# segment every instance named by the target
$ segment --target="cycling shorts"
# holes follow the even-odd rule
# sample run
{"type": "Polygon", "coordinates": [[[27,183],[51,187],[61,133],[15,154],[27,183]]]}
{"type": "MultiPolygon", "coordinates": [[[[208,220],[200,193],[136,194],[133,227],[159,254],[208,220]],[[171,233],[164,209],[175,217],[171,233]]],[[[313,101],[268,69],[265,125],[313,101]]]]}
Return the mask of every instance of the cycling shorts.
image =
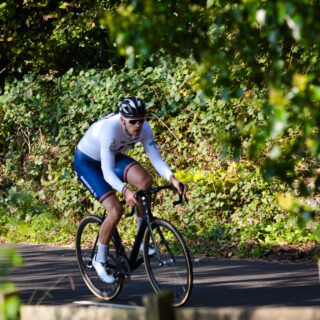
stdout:
{"type": "MultiPolygon", "coordinates": [[[[96,199],[101,203],[111,195],[115,194],[113,189],[104,179],[100,161],[95,160],[83,153],[77,148],[75,152],[74,159],[74,168],[79,179],[96,199]]],[[[115,158],[115,165],[114,172],[122,182],[127,182],[127,175],[130,168],[139,163],[134,160],[134,159],[121,153],[116,153],[115,158]]]]}

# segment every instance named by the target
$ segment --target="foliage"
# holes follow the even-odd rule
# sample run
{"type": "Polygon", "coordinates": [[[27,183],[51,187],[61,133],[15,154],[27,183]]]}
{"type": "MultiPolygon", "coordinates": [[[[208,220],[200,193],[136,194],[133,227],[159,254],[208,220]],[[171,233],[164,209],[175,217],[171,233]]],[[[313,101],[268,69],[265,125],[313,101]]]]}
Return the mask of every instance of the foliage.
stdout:
{"type": "MultiPolygon", "coordinates": [[[[231,130],[235,130],[237,116],[247,114],[248,126],[262,124],[264,120],[260,108],[263,94],[257,88],[245,96],[233,100],[232,107],[218,93],[210,99],[204,99],[201,92],[190,89],[188,84],[194,73],[194,60],[162,58],[146,68],[116,70],[112,67],[104,70],[91,69],[77,72],[72,69],[59,78],[29,74],[22,80],[7,81],[5,91],[0,98],[1,114],[1,148],[5,155],[1,163],[1,189],[2,217],[0,221],[0,234],[8,240],[42,242],[73,243],[77,222],[86,212],[102,214],[102,208],[78,181],[73,170],[73,154],[75,147],[90,123],[109,113],[117,110],[119,101],[125,96],[133,94],[143,97],[147,101],[149,118],[157,139],[161,153],[180,179],[188,183],[190,203],[175,209],[172,205],[172,194],[162,195],[157,199],[155,212],[178,225],[194,252],[222,253],[229,245],[238,247],[236,254],[245,254],[241,248],[252,244],[266,247],[281,243],[292,243],[297,244],[317,240],[314,226],[299,220],[299,216],[290,214],[281,195],[288,190],[284,183],[264,180],[258,165],[244,157],[238,162],[225,157],[221,143],[231,130]],[[211,243],[218,245],[219,251],[212,247],[211,243]]],[[[152,173],[156,185],[165,182],[154,171],[143,151],[143,147],[139,145],[129,153],[144,165],[152,173]]],[[[135,224],[123,219],[120,225],[123,237],[129,243],[135,232],[135,224]]]]}
{"type": "Polygon", "coordinates": [[[21,266],[23,261],[20,255],[13,248],[9,247],[2,246],[0,249],[0,320],[14,320],[19,319],[20,302],[14,285],[6,280],[6,278],[9,274],[11,268],[21,266]],[[4,299],[1,300],[3,294],[4,299]]]}
{"type": "Polygon", "coordinates": [[[58,217],[51,212],[45,212],[45,211],[40,214],[27,215],[25,219],[12,216],[8,216],[3,213],[0,219],[0,240],[12,243],[33,243],[35,244],[52,243],[63,245],[70,244],[73,242],[77,226],[76,221],[71,221],[71,219],[66,219],[62,217],[58,217]]]}
{"type": "Polygon", "coordinates": [[[22,75],[31,70],[43,73],[65,73],[70,67],[97,66],[105,67],[121,61],[114,51],[112,45],[108,39],[107,29],[99,27],[98,21],[100,12],[112,10],[113,5],[112,1],[54,1],[50,0],[44,1],[37,1],[33,0],[21,1],[6,0],[0,4],[0,19],[1,23],[0,34],[0,85],[7,75],[22,75]]]}
{"type": "Polygon", "coordinates": [[[319,135],[320,114],[319,110],[320,92],[319,79],[320,71],[318,62],[320,38],[319,5],[318,1],[281,1],[235,1],[213,0],[192,2],[183,0],[173,3],[168,0],[160,1],[159,6],[153,6],[151,0],[139,1],[133,0],[118,7],[116,15],[107,13],[101,24],[109,26],[111,38],[117,43],[119,53],[126,56],[132,67],[137,56],[148,59],[161,50],[171,56],[180,57],[193,56],[195,60],[193,79],[189,83],[191,87],[201,90],[207,99],[215,98],[217,88],[221,96],[230,107],[234,106],[234,99],[244,98],[253,90],[260,89],[260,123],[245,112],[234,115],[235,128],[229,130],[225,145],[229,145],[236,159],[245,153],[263,168],[263,174],[266,179],[277,177],[289,184],[301,196],[317,194],[319,183],[317,164],[320,152],[319,135]],[[301,178],[300,171],[301,163],[306,166],[305,171],[315,182],[312,188],[301,178]],[[306,158],[311,159],[306,165],[306,158]]]}
{"type": "MultiPolygon", "coordinates": [[[[205,251],[211,243],[235,245],[241,256],[249,244],[266,248],[281,243],[297,244],[318,240],[320,232],[318,221],[320,171],[317,166],[320,151],[319,134],[319,27],[319,5],[317,1],[244,1],[209,0],[205,1],[178,1],[160,0],[155,3],[149,0],[43,2],[26,0],[22,4],[7,0],[1,5],[2,33],[1,67],[15,75],[21,70],[19,77],[7,77],[0,98],[0,147],[2,151],[0,162],[0,196],[3,215],[0,230],[8,231],[9,220],[22,230],[28,226],[35,233],[41,228],[53,230],[46,239],[52,242],[52,234],[59,231],[64,234],[56,239],[64,243],[69,232],[74,232],[73,222],[87,212],[101,213],[101,207],[78,182],[72,167],[74,148],[89,125],[98,118],[117,110],[119,101],[125,96],[136,95],[146,99],[150,121],[156,135],[162,154],[179,177],[190,184],[190,203],[176,212],[171,205],[171,199],[161,196],[158,211],[164,206],[163,215],[179,224],[193,249],[205,251]]],[[[156,184],[164,181],[154,172],[142,150],[142,145],[130,153],[151,171],[156,184]]],[[[134,226],[123,221],[121,228],[128,240],[135,231],[134,226]]]]}

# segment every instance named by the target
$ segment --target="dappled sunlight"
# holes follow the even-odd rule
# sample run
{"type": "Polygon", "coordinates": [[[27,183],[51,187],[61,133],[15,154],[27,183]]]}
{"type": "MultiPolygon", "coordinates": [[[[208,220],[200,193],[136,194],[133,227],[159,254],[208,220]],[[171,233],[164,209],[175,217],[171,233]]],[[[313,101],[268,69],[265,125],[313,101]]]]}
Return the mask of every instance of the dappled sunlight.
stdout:
{"type": "MultiPolygon", "coordinates": [[[[320,304],[320,290],[317,263],[284,263],[247,260],[236,260],[209,258],[205,257],[198,258],[194,255],[193,259],[194,277],[194,285],[190,298],[184,307],[209,306],[213,307],[232,306],[311,306],[320,304]]],[[[23,268],[15,269],[10,276],[20,291],[23,304],[35,304],[39,302],[46,305],[71,303],[75,301],[101,301],[92,295],[83,282],[76,262],[74,250],[69,248],[58,248],[43,246],[17,245],[18,250],[26,261],[23,268]]],[[[119,296],[110,303],[142,306],[142,296],[154,292],[149,282],[143,264],[133,274],[130,282],[125,284],[119,296]]]]}

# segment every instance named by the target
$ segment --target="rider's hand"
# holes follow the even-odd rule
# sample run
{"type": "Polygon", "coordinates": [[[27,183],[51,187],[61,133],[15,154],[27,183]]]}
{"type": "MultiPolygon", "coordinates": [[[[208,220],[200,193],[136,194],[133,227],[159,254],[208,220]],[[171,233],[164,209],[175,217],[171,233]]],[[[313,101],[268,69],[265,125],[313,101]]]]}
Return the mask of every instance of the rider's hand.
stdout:
{"type": "Polygon", "coordinates": [[[178,190],[179,194],[181,194],[186,195],[187,187],[188,186],[184,183],[178,180],[173,176],[172,176],[170,180],[170,181],[174,187],[178,190]],[[180,189],[180,184],[184,185],[183,186],[183,190],[180,189]]]}
{"type": "Polygon", "coordinates": [[[138,206],[139,204],[139,203],[135,197],[135,192],[131,191],[133,190],[127,189],[125,192],[126,199],[126,203],[132,207],[138,206]]]}

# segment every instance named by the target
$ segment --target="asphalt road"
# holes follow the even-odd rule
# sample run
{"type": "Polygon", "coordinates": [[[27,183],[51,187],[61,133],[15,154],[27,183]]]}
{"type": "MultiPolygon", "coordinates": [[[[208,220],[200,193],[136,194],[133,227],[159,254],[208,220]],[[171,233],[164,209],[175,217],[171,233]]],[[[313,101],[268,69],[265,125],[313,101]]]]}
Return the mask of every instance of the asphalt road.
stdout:
{"type": "MultiPolygon", "coordinates": [[[[320,306],[320,288],[317,264],[280,263],[244,260],[234,260],[193,257],[194,277],[193,293],[184,307],[235,307],[242,306],[249,307],[272,306],[320,306]]],[[[16,285],[20,292],[21,299],[24,304],[60,305],[83,301],[100,302],[87,288],[82,279],[76,263],[74,249],[57,247],[26,245],[15,245],[23,257],[25,262],[23,267],[14,269],[11,274],[10,278],[16,285]]],[[[120,294],[112,303],[125,305],[142,306],[142,296],[153,292],[146,275],[143,264],[133,274],[130,282],[125,284],[120,294]]]]}

